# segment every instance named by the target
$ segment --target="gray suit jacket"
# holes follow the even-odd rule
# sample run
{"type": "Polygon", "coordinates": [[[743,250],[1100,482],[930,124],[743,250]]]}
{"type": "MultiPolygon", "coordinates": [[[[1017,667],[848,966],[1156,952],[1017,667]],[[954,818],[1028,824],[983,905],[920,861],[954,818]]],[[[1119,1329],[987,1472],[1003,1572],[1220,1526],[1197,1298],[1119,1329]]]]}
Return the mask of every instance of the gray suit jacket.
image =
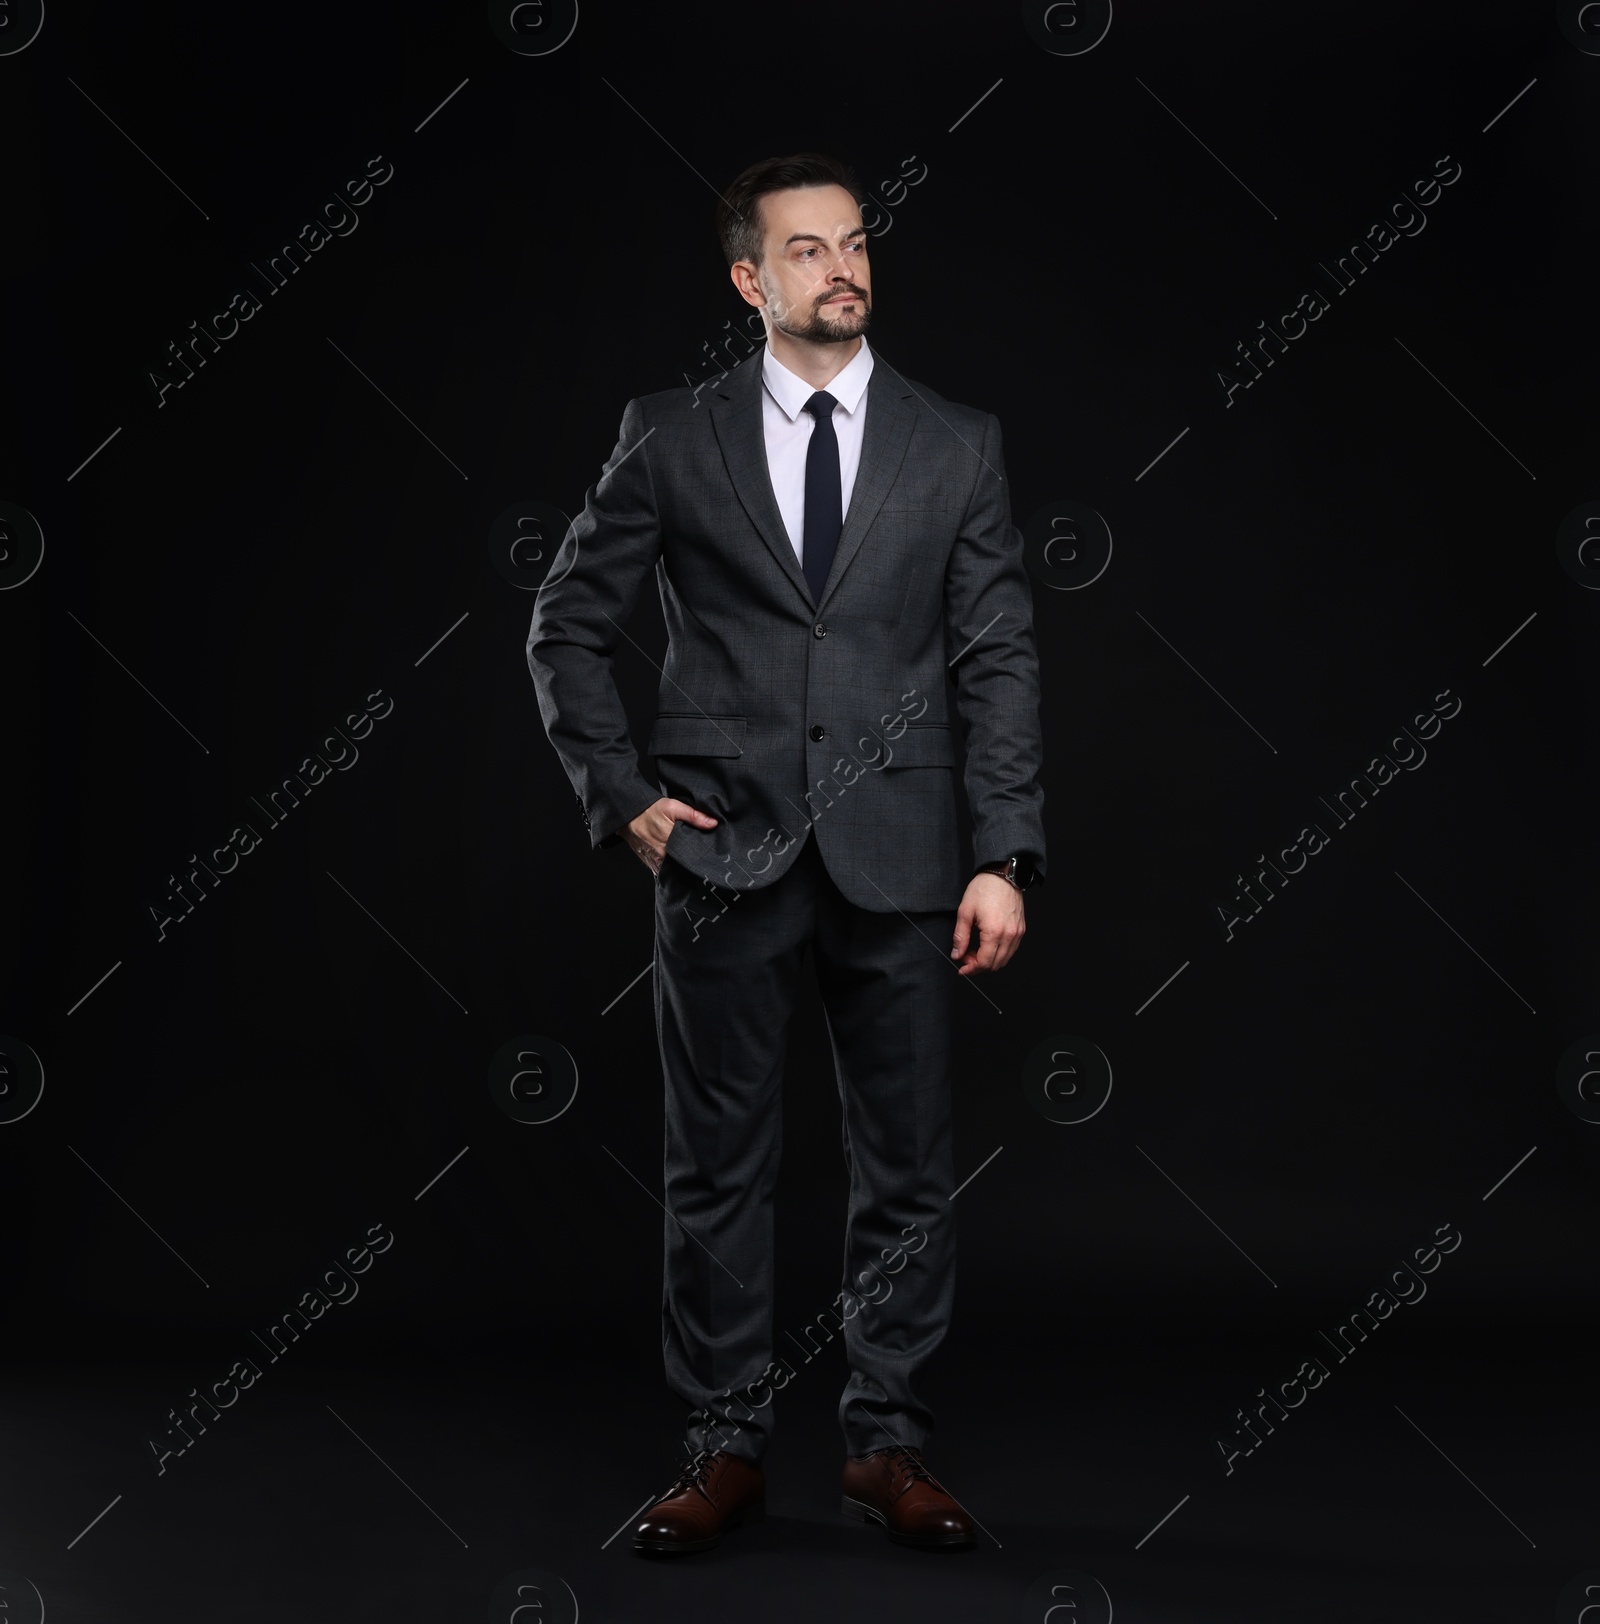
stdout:
{"type": "Polygon", "coordinates": [[[627,404],[617,446],[555,557],[536,602],[526,653],[545,727],[579,799],[594,848],[616,843],[624,826],[665,793],[717,817],[713,830],[675,823],[666,851],[705,880],[742,891],[770,884],[784,873],[809,834],[843,895],[869,911],[954,909],[975,866],[1023,852],[1044,871],[1038,669],[1030,583],[1002,476],[1000,427],[994,416],[947,402],[873,357],[860,464],[822,601],[815,602],[781,519],[766,466],[760,349],[717,384],[644,396],[627,404]],[[648,744],[660,785],[643,775],[612,674],[612,654],[652,567],[670,637],[648,744]],[[965,732],[965,781],[976,847],[969,864],[959,852],[947,667],[965,732]]]}

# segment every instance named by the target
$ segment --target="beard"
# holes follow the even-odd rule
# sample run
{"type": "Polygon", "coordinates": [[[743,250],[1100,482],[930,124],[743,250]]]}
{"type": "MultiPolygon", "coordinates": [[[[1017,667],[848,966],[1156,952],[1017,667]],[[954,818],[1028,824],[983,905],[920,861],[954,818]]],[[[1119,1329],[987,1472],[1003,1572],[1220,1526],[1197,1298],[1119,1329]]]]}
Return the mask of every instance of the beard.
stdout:
{"type": "Polygon", "coordinates": [[[863,290],[852,286],[845,291],[854,291],[862,306],[861,315],[836,318],[825,312],[826,299],[836,296],[832,292],[816,302],[804,318],[796,319],[791,315],[782,320],[774,319],[774,326],[791,338],[813,343],[841,343],[850,341],[864,334],[870,325],[870,306],[863,290]]]}

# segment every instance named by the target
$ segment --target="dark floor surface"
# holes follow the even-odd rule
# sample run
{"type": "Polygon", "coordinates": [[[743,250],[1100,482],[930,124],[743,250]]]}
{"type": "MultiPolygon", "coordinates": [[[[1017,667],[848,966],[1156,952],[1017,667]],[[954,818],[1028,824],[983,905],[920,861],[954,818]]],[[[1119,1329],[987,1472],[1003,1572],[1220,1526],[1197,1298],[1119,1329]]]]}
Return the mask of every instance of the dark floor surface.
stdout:
{"type": "Polygon", "coordinates": [[[1585,1574],[1600,1583],[1600,1432],[1592,1399],[1592,1352],[1461,1333],[1344,1368],[1226,1475],[1213,1442],[1217,1419],[1261,1381],[1153,1339],[1143,1354],[1077,1355],[981,1390],[947,1372],[936,1395],[941,1423],[928,1460],[983,1527],[977,1551],[943,1556],[907,1551],[838,1513],[841,1443],[833,1413],[844,1371],[819,1361],[780,1396],[780,1426],[767,1457],[769,1517],[708,1554],[667,1562],[638,1559],[629,1548],[632,1518],[673,1473],[676,1408],[656,1375],[586,1362],[579,1388],[572,1372],[486,1360],[283,1359],[158,1475],[148,1440],[211,1365],[108,1363],[12,1369],[5,1383],[0,1559],[8,1624],[74,1624],[223,1624],[412,1619],[460,1621],[610,1620],[1007,1621],[1178,1624],[1341,1620],[1577,1621],[1584,1599],[1560,1598],[1585,1574]]]}

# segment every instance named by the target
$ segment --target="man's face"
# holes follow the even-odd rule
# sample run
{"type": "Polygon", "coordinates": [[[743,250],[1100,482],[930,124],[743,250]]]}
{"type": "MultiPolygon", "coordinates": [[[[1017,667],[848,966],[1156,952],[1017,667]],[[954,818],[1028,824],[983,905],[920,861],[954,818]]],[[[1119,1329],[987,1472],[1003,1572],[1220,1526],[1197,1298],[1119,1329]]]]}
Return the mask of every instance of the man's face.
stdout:
{"type": "Polygon", "coordinates": [[[865,333],[870,321],[870,278],[865,231],[859,209],[845,188],[819,185],[766,194],[757,201],[764,228],[764,253],[759,266],[742,260],[734,268],[734,279],[747,301],[764,306],[775,327],[791,337],[815,343],[847,342],[865,333]]]}

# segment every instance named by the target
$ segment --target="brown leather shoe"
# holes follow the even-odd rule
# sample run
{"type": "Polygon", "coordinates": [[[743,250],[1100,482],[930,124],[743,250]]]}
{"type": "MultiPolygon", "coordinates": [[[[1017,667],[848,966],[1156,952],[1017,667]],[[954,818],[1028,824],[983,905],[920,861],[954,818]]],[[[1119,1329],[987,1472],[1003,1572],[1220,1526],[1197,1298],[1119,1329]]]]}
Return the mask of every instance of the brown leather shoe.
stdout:
{"type": "Polygon", "coordinates": [[[873,1451],[864,1457],[848,1457],[843,1472],[842,1512],[850,1516],[883,1524],[891,1541],[921,1549],[954,1550],[969,1548],[976,1544],[971,1518],[926,1469],[919,1450],[903,1444],[873,1451]]]}
{"type": "Polygon", "coordinates": [[[727,1452],[702,1450],[689,1461],[666,1496],[649,1509],[635,1530],[633,1548],[638,1554],[685,1554],[709,1549],[719,1542],[724,1530],[761,1521],[765,1510],[765,1480],[761,1468],[727,1452]]]}

